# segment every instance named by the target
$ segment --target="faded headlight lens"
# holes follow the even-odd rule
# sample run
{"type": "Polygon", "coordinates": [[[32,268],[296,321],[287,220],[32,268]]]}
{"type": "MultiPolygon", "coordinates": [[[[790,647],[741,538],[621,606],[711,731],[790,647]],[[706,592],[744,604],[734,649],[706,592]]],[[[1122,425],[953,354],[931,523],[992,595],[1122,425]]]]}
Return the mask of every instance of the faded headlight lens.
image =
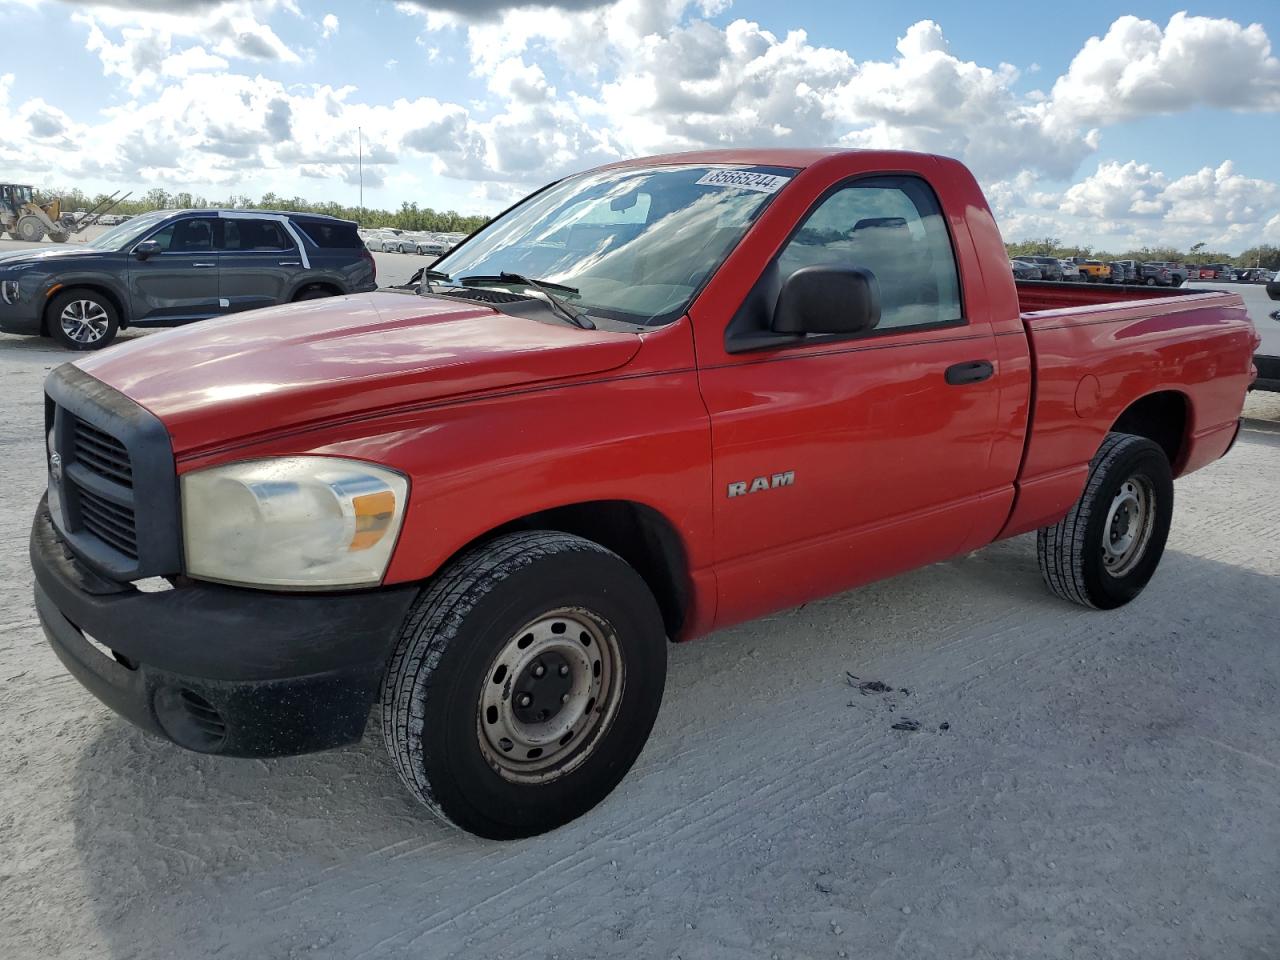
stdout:
{"type": "Polygon", "coordinates": [[[186,571],[192,577],[234,584],[299,589],[366,586],[379,584],[385,572],[400,529],[407,500],[408,482],[401,474],[363,462],[325,457],[282,457],[231,464],[187,474],[181,482],[186,571]]]}

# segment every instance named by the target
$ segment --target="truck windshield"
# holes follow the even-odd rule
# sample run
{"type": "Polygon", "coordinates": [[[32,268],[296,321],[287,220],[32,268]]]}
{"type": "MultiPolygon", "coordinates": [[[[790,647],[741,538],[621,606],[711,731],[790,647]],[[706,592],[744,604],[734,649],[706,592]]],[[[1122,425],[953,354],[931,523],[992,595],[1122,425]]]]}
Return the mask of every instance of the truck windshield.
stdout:
{"type": "Polygon", "coordinates": [[[796,171],[788,168],[676,165],[614,169],[572,177],[545,188],[493,222],[432,267],[459,282],[469,276],[497,276],[504,273],[534,277],[578,290],[564,297],[590,314],[643,325],[658,325],[677,319],[776,193],[787,184],[796,171]]]}

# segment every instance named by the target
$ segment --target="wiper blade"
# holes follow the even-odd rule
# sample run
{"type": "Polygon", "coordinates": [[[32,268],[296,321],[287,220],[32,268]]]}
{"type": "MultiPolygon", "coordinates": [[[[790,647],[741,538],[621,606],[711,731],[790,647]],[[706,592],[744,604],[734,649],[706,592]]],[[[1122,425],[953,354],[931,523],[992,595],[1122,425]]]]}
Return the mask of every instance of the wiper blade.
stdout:
{"type": "Polygon", "coordinates": [[[575,325],[583,329],[596,329],[594,322],[587,316],[586,311],[575,310],[556,293],[560,292],[574,294],[580,293],[577,288],[549,281],[538,280],[521,275],[504,271],[495,276],[471,276],[463,278],[458,282],[464,286],[500,284],[518,284],[537,290],[545,295],[548,302],[555,311],[575,325]]]}
{"type": "Polygon", "coordinates": [[[452,278],[446,273],[428,268],[422,268],[409,279],[408,285],[415,286],[418,293],[432,292],[432,280],[446,283],[452,283],[452,278]]]}

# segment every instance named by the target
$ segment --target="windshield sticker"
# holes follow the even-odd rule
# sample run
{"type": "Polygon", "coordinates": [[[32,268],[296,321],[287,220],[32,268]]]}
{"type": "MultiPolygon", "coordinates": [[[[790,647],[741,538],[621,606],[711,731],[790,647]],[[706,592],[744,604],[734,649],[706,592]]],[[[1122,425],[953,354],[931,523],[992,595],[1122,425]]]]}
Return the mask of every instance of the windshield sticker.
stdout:
{"type": "Polygon", "coordinates": [[[789,182],[790,176],[758,173],[747,171],[722,169],[709,172],[695,182],[699,185],[707,185],[725,187],[735,187],[770,194],[775,193],[789,182]]]}

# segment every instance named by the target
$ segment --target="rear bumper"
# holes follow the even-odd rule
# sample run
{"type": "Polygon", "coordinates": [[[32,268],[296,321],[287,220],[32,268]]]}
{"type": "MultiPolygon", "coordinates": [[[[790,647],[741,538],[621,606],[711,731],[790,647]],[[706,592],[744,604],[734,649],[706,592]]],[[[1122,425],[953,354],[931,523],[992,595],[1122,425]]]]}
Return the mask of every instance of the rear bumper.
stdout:
{"type": "Polygon", "coordinates": [[[412,586],[346,594],[281,594],[194,583],[161,592],[146,592],[99,577],[73,557],[58,534],[42,502],[32,530],[30,550],[35,579],[35,603],[46,637],[62,663],[95,696],[135,725],[192,750],[236,756],[280,756],[325,749],[359,741],[404,616],[418,591],[412,586]]]}

